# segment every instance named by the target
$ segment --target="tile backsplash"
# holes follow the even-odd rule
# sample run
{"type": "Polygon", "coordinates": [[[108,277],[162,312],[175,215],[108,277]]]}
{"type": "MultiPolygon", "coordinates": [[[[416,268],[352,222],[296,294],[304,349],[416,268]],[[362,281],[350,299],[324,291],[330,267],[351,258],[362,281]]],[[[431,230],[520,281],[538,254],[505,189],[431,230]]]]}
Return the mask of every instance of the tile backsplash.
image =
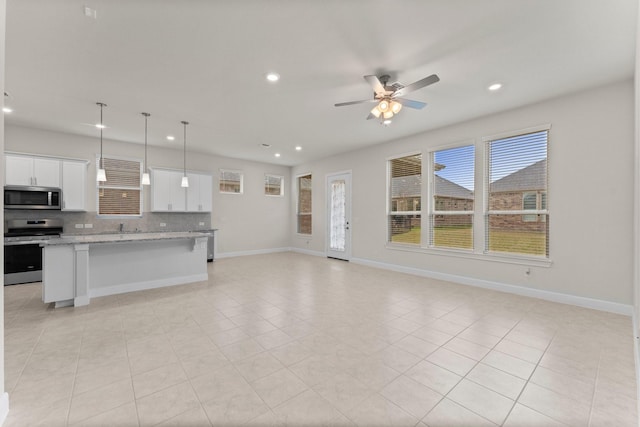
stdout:
{"type": "Polygon", "coordinates": [[[122,218],[106,217],[99,217],[96,212],[70,212],[50,210],[46,211],[40,210],[4,210],[4,219],[38,219],[59,218],[64,221],[64,234],[95,234],[118,233],[122,223],[124,232],[137,232],[185,231],[204,230],[211,228],[211,213],[166,213],[144,212],[142,217],[126,217],[122,218]]]}

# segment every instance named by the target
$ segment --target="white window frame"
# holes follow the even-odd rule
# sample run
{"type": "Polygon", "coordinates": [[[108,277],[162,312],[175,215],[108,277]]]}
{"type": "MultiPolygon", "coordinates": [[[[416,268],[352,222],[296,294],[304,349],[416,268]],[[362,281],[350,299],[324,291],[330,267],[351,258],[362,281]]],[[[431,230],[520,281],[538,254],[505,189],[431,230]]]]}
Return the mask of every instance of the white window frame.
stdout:
{"type": "Polygon", "coordinates": [[[475,235],[476,223],[475,219],[478,203],[477,204],[476,179],[476,172],[478,168],[477,159],[477,152],[478,148],[474,140],[468,140],[444,145],[431,148],[428,152],[429,162],[427,166],[428,182],[428,186],[426,190],[427,200],[427,210],[426,221],[423,221],[423,229],[426,224],[427,236],[426,235],[427,243],[425,247],[435,251],[454,251],[468,253],[473,253],[475,250],[476,242],[475,235]],[[470,211],[442,211],[436,210],[435,201],[435,152],[444,151],[468,146],[473,147],[474,155],[474,166],[473,170],[474,182],[474,196],[473,203],[474,209],[470,211]],[[472,244],[470,249],[438,246],[433,245],[434,237],[432,222],[432,218],[436,215],[452,216],[469,215],[471,219],[472,231],[472,244]]]}
{"type": "MultiPolygon", "coordinates": [[[[101,187],[99,182],[95,180],[96,184],[95,191],[96,201],[96,217],[105,219],[114,218],[140,218],[143,216],[144,196],[143,186],[141,180],[139,188],[131,187],[116,187],[104,186],[101,188],[123,189],[138,190],[140,191],[139,204],[139,214],[135,215],[100,214],[100,197],[99,192],[101,187]]],[[[140,176],[142,176],[143,170],[143,158],[137,158],[126,157],[118,156],[104,155],[101,157],[111,159],[138,162],[140,169],[140,176]]],[[[100,167],[100,156],[96,154],[96,169],[100,167]]]]}
{"type": "Polygon", "coordinates": [[[421,151],[411,151],[386,158],[386,239],[386,245],[411,248],[418,248],[423,247],[424,238],[423,228],[424,230],[424,217],[423,213],[424,209],[424,153],[421,151]],[[392,177],[391,164],[392,160],[400,159],[406,157],[416,156],[421,155],[421,170],[422,182],[420,194],[421,202],[421,210],[405,211],[392,211],[391,182],[392,177]],[[390,218],[393,215],[404,215],[408,216],[413,215],[420,215],[421,227],[420,243],[413,243],[395,242],[391,241],[390,218]]]}
{"type": "Polygon", "coordinates": [[[296,219],[295,223],[296,229],[296,234],[301,237],[308,238],[313,237],[313,206],[314,208],[313,199],[313,172],[307,172],[305,173],[297,174],[295,177],[295,209],[296,219]],[[312,201],[310,213],[299,213],[299,199],[300,197],[299,178],[306,176],[311,176],[312,187],[311,194],[311,201],[312,201]],[[311,222],[311,232],[308,234],[299,232],[299,226],[298,217],[301,215],[310,215],[312,219],[311,222]]]}
{"type": "Polygon", "coordinates": [[[218,176],[218,189],[221,194],[225,194],[242,195],[244,191],[244,174],[242,170],[220,168],[218,176]],[[225,173],[234,173],[239,174],[240,178],[240,192],[224,191],[220,188],[220,184],[222,180],[222,175],[225,173]]]}
{"type": "Polygon", "coordinates": [[[284,187],[285,183],[284,180],[284,176],[275,174],[271,174],[267,173],[265,175],[265,187],[264,192],[265,190],[265,196],[272,197],[283,197],[284,195],[284,187]],[[275,178],[279,178],[280,180],[280,193],[278,194],[268,194],[266,191],[266,183],[267,177],[275,178]]]}
{"type": "MultiPolygon", "coordinates": [[[[551,124],[541,125],[487,136],[480,138],[484,145],[484,161],[483,165],[484,171],[483,184],[484,216],[484,247],[483,254],[500,258],[518,260],[540,260],[550,263],[551,255],[551,249],[547,241],[548,251],[547,256],[540,256],[528,254],[512,253],[502,253],[489,250],[489,215],[549,215],[549,209],[523,210],[490,210],[489,200],[490,196],[489,176],[490,170],[489,165],[491,161],[489,151],[490,143],[496,140],[504,139],[543,131],[547,132],[547,176],[549,170],[549,148],[551,124]]],[[[544,192],[548,194],[549,185],[548,176],[547,177],[547,187],[544,192]]]]}

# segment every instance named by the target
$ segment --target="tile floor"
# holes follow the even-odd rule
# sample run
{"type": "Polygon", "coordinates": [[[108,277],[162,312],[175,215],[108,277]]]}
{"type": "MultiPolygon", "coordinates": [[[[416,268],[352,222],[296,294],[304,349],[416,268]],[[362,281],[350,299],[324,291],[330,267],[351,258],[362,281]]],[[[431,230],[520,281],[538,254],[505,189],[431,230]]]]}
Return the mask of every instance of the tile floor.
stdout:
{"type": "Polygon", "coordinates": [[[292,253],[219,260],[209,266],[209,282],[93,299],[88,307],[52,309],[40,302],[40,284],[5,287],[5,323],[6,383],[11,410],[5,426],[307,426],[638,426],[638,412],[630,318],[612,314],[365,267],[349,263],[292,253]]]}

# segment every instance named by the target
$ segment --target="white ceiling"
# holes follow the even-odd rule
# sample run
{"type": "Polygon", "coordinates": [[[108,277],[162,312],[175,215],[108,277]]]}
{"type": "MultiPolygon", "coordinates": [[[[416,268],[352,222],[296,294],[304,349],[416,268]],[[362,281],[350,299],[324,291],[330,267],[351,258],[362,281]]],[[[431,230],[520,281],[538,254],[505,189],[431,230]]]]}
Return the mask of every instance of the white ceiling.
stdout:
{"type": "Polygon", "coordinates": [[[590,87],[632,77],[634,66],[637,0],[438,0],[7,0],[6,73],[5,88],[11,97],[4,101],[16,111],[5,116],[7,123],[97,137],[98,100],[109,104],[104,112],[105,138],[143,143],[144,120],[140,112],[150,112],[149,144],[160,146],[182,148],[182,120],[188,120],[188,150],[286,165],[295,165],[590,87]],[[421,111],[405,108],[388,128],[366,119],[371,103],[335,108],[334,103],[372,98],[372,90],[361,76],[385,73],[406,85],[436,72],[442,81],[406,96],[430,104],[421,111]],[[271,70],[283,76],[277,84],[267,83],[264,77],[271,70]],[[496,80],[504,84],[503,90],[493,94],[485,88],[496,80]],[[98,12],[95,20],[84,15],[85,4],[98,12]],[[178,136],[172,143],[165,138],[169,133],[178,136]],[[268,150],[259,146],[263,143],[273,145],[268,150]]]}

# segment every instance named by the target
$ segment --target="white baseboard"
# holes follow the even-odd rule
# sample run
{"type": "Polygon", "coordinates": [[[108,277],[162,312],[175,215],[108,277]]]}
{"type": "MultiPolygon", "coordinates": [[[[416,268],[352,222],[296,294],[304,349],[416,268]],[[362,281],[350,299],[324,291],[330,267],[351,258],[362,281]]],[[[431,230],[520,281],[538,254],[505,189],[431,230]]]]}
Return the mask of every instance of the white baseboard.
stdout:
{"type": "Polygon", "coordinates": [[[4,392],[0,398],[0,426],[4,423],[8,415],[9,411],[9,397],[7,392],[4,392]]]}
{"type": "Polygon", "coordinates": [[[590,298],[524,287],[516,285],[502,283],[444,273],[421,269],[390,264],[358,258],[352,258],[351,262],[368,266],[405,273],[472,286],[489,289],[561,303],[567,304],[625,315],[633,316],[633,306],[629,305],[590,298]]]}
{"type": "Polygon", "coordinates": [[[292,249],[288,247],[284,247],[282,248],[275,248],[254,250],[233,252],[217,253],[216,252],[215,259],[220,259],[244,256],[258,255],[274,253],[283,252],[287,252],[292,249]]]}
{"type": "Polygon", "coordinates": [[[124,293],[151,289],[197,282],[208,280],[208,274],[206,273],[193,275],[139,282],[128,284],[112,286],[101,288],[89,289],[89,297],[91,298],[124,293]]]}
{"type": "MultiPolygon", "coordinates": [[[[634,341],[634,359],[635,363],[636,383],[637,391],[636,389],[637,396],[640,396],[640,342],[639,331],[640,331],[638,322],[640,319],[638,319],[638,313],[634,310],[632,318],[632,325],[633,329],[632,334],[634,341]]],[[[640,415],[640,399],[637,399],[637,406],[638,412],[640,415]]]]}
{"type": "Polygon", "coordinates": [[[326,256],[326,253],[318,251],[315,251],[307,249],[297,248],[294,247],[290,249],[292,252],[304,254],[314,256],[319,256],[323,257],[326,256]]]}

